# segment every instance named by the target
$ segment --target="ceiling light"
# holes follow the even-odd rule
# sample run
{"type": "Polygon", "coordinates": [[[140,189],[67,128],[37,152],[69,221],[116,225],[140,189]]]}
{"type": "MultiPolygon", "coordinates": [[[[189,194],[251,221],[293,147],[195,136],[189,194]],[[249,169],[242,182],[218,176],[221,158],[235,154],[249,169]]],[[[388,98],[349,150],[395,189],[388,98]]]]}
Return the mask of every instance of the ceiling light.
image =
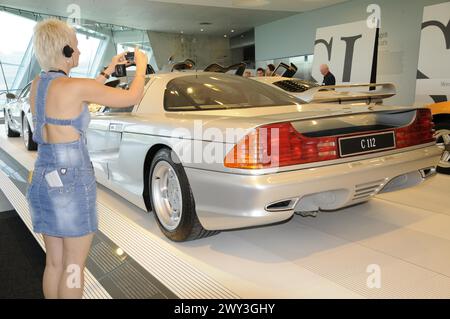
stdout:
{"type": "Polygon", "coordinates": [[[236,31],[233,29],[232,28],[231,33],[234,33],[236,31]]]}
{"type": "Polygon", "coordinates": [[[224,38],[227,38],[227,36],[228,35],[224,34],[224,38]]]}
{"type": "Polygon", "coordinates": [[[201,32],[205,32],[204,31],[203,27],[202,29],[200,29],[201,32]]]}

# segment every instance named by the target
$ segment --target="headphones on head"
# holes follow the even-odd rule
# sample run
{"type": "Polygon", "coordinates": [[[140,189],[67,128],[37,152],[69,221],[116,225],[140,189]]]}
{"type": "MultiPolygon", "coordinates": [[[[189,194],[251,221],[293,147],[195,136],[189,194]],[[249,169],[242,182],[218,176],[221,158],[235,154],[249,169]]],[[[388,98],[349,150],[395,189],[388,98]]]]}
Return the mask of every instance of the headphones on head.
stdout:
{"type": "Polygon", "coordinates": [[[64,46],[63,50],[62,50],[65,57],[70,58],[72,57],[72,55],[74,52],[73,48],[68,45],[67,45],[65,46],[64,46]]]}

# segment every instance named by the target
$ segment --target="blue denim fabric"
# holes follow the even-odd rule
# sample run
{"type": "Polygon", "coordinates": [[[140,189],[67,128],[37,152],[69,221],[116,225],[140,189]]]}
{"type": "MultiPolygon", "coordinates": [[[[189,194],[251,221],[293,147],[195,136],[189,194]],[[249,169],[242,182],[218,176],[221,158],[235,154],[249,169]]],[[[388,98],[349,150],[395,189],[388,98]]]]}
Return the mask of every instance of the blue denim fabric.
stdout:
{"type": "Polygon", "coordinates": [[[59,73],[52,73],[42,73],[40,78],[35,101],[35,130],[32,137],[38,144],[38,154],[31,182],[26,193],[32,218],[33,228],[35,232],[57,237],[79,237],[97,231],[98,227],[96,200],[96,183],[94,171],[86,145],[85,132],[89,124],[90,115],[86,105],[83,111],[76,119],[58,119],[50,118],[45,115],[45,101],[48,87],[52,80],[63,75],[59,73]],[[46,143],[42,137],[42,128],[47,123],[58,125],[71,125],[79,131],[80,137],[77,141],[66,143],[46,143]],[[56,170],[63,186],[50,186],[46,179],[45,175],[56,170]]]}

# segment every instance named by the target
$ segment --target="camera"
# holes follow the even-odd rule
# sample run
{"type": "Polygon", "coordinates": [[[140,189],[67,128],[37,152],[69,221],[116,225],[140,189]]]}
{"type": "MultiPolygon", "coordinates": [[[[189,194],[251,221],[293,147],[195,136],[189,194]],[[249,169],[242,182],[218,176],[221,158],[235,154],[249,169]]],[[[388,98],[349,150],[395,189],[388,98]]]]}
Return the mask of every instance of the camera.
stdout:
{"type": "Polygon", "coordinates": [[[129,62],[134,63],[135,57],[135,53],[133,52],[127,52],[125,55],[126,60],[129,62]]]}
{"type": "MultiPolygon", "coordinates": [[[[116,77],[123,77],[127,76],[126,65],[124,64],[119,64],[115,66],[115,71],[112,75],[116,77]]],[[[135,60],[134,62],[135,56],[134,52],[127,52],[125,55],[125,57],[126,61],[132,65],[135,65],[135,60]]]]}
{"type": "MultiPolygon", "coordinates": [[[[123,77],[127,76],[126,65],[124,64],[119,64],[115,66],[115,71],[112,75],[112,76],[117,77],[123,77]]],[[[146,71],[146,75],[153,74],[155,74],[155,72],[153,68],[150,64],[147,64],[146,71]]]]}
{"type": "Polygon", "coordinates": [[[119,64],[115,66],[115,71],[112,75],[112,76],[117,77],[125,77],[127,74],[126,69],[126,65],[124,64],[119,64]]]}

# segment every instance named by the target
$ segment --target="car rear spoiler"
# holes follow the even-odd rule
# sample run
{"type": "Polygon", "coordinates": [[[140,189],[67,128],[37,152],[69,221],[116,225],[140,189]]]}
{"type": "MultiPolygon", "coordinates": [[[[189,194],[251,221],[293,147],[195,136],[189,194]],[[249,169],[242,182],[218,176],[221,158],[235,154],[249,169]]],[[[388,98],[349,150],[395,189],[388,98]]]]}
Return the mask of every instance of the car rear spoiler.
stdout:
{"type": "Polygon", "coordinates": [[[391,97],[396,94],[396,86],[392,83],[370,83],[368,84],[349,84],[330,86],[322,86],[316,87],[295,95],[308,103],[328,103],[359,102],[363,101],[367,103],[381,103],[383,99],[391,97]]]}
{"type": "Polygon", "coordinates": [[[227,67],[224,67],[216,63],[211,64],[207,66],[204,70],[204,72],[209,72],[226,73],[232,70],[236,70],[235,75],[241,76],[243,75],[246,68],[246,64],[242,62],[240,63],[234,64],[227,67]]]}

